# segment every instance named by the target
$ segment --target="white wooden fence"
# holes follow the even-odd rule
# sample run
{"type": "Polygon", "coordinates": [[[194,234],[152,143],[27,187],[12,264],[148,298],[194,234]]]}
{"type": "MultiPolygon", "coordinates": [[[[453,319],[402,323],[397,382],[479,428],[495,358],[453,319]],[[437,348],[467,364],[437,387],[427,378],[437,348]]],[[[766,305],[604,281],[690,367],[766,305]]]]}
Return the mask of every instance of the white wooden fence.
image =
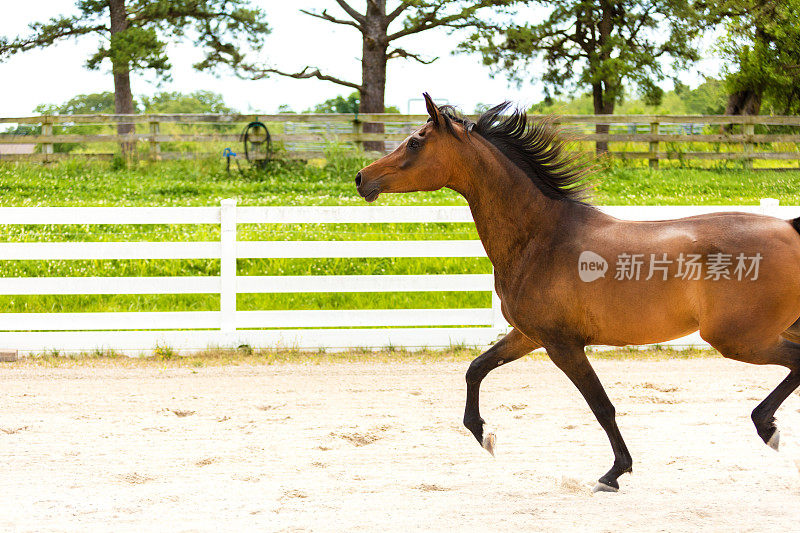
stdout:
{"type": "MultiPolygon", "coordinates": [[[[0,313],[0,349],[12,349],[24,353],[48,351],[73,352],[107,349],[131,353],[146,353],[161,345],[180,351],[247,345],[254,347],[342,348],[398,346],[407,347],[440,347],[454,344],[487,345],[508,330],[493,292],[491,309],[295,310],[263,311],[236,311],[236,293],[493,291],[492,274],[421,275],[237,276],[237,258],[486,257],[479,240],[353,241],[237,241],[237,223],[396,223],[473,222],[468,207],[237,207],[235,200],[223,200],[220,207],[0,207],[0,224],[220,224],[221,240],[212,242],[58,242],[0,243],[0,260],[95,259],[221,259],[220,276],[164,277],[68,277],[0,278],[0,295],[174,294],[219,293],[220,311],[76,313],[0,313]]],[[[615,217],[636,220],[675,218],[710,212],[731,210],[764,213],[785,218],[799,216],[800,208],[778,206],[777,201],[766,199],[758,206],[601,207],[615,217]]],[[[694,335],[665,344],[702,345],[703,341],[694,335]]]]}

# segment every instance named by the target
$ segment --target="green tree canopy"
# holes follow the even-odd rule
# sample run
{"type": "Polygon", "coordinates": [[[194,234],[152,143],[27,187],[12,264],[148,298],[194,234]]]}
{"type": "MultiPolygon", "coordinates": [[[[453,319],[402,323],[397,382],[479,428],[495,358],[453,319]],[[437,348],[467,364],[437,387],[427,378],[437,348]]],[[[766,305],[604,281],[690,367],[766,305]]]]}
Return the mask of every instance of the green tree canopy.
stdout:
{"type": "Polygon", "coordinates": [[[222,95],[211,91],[200,90],[191,93],[171,92],[160,92],[150,97],[144,96],[140,98],[142,107],[145,113],[175,114],[180,113],[235,113],[236,110],[226,105],[222,95]]]}
{"type": "MultiPolygon", "coordinates": [[[[616,104],[622,99],[626,85],[635,85],[649,103],[658,103],[664,93],[657,83],[665,78],[662,62],[669,57],[678,69],[699,58],[693,43],[699,30],[698,18],[687,0],[603,0],[592,2],[581,0],[533,0],[526,4],[550,10],[547,17],[536,23],[519,23],[515,18],[509,23],[479,28],[460,47],[461,51],[481,53],[486,64],[506,73],[511,80],[522,82],[530,78],[544,83],[547,96],[590,90],[595,114],[612,114],[616,104]],[[531,76],[531,63],[538,58],[544,60],[544,71],[531,76]]],[[[607,150],[606,143],[598,142],[598,152],[607,150]]],[[[607,133],[607,126],[598,125],[597,133],[607,133]]]]}
{"type": "MultiPolygon", "coordinates": [[[[53,104],[40,104],[33,110],[39,114],[58,114],[63,115],[86,114],[113,114],[115,111],[114,93],[106,91],[106,92],[77,95],[64,103],[59,105],[53,104]]],[[[138,112],[136,102],[134,102],[134,109],[138,112]]]]}
{"type": "Polygon", "coordinates": [[[315,113],[346,113],[357,114],[359,110],[360,94],[358,91],[354,91],[346,98],[340,95],[332,99],[328,99],[321,103],[314,106],[311,111],[315,113]]]}
{"type": "Polygon", "coordinates": [[[781,114],[800,114],[800,0],[723,0],[707,6],[709,18],[724,21],[725,34],[718,45],[722,55],[727,61],[724,70],[730,95],[726,112],[732,114],[757,114],[761,111],[762,103],[767,105],[769,112],[781,114]]]}
{"type": "MultiPolygon", "coordinates": [[[[355,91],[345,98],[341,95],[318,104],[308,111],[314,113],[340,113],[357,115],[360,107],[360,93],[355,91]]],[[[395,106],[384,106],[384,112],[391,113],[399,113],[399,109],[395,106]]]]}
{"type": "MultiPolygon", "coordinates": [[[[142,96],[133,99],[135,112],[172,114],[179,113],[233,113],[237,111],[225,104],[222,94],[203,90],[187,93],[168,91],[157,92],[152,96],[142,96]]],[[[62,104],[39,104],[34,111],[41,114],[57,114],[62,115],[85,114],[111,114],[115,113],[114,104],[114,94],[110,92],[77,95],[62,104]]]]}
{"type": "Polygon", "coordinates": [[[674,92],[681,100],[684,104],[686,114],[699,114],[704,115],[723,114],[725,110],[727,98],[727,94],[725,81],[709,77],[700,85],[694,89],[689,89],[686,85],[680,84],[676,85],[674,92]]]}

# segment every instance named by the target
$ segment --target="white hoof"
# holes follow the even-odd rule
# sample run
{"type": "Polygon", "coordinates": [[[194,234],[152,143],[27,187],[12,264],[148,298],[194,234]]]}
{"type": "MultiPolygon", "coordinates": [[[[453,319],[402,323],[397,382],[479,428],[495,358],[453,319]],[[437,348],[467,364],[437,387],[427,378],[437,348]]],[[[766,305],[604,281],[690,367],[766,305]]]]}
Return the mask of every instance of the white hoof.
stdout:
{"type": "Polygon", "coordinates": [[[610,486],[606,484],[601,482],[597,482],[592,491],[593,493],[602,492],[609,492],[616,493],[619,489],[610,486]]]}
{"type": "Polygon", "coordinates": [[[768,446],[776,451],[780,450],[779,449],[780,435],[780,431],[776,428],[775,432],[774,433],[767,443],[768,446]]]}
{"type": "Polygon", "coordinates": [[[488,451],[494,458],[495,455],[495,448],[496,438],[494,433],[490,432],[484,435],[482,442],[482,447],[488,451]]]}

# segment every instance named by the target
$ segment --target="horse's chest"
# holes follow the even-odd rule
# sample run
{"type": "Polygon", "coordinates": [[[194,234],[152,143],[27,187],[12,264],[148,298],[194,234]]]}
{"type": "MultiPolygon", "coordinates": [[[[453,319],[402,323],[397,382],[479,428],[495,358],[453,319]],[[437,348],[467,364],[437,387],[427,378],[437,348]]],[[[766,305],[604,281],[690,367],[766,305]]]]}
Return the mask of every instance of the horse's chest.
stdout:
{"type": "Polygon", "coordinates": [[[553,324],[561,325],[573,322],[570,317],[570,312],[564,305],[573,299],[569,293],[565,293],[561,299],[554,296],[553,284],[548,276],[535,276],[531,274],[518,276],[495,276],[495,289],[501,301],[501,308],[504,318],[514,327],[532,338],[538,338],[540,331],[552,329],[553,324]]]}
{"type": "Polygon", "coordinates": [[[532,317],[542,312],[538,308],[541,303],[541,299],[536,296],[531,288],[523,285],[518,280],[512,279],[511,280],[500,277],[495,277],[495,290],[501,302],[501,308],[504,318],[514,327],[519,328],[525,324],[529,324],[532,317]]]}

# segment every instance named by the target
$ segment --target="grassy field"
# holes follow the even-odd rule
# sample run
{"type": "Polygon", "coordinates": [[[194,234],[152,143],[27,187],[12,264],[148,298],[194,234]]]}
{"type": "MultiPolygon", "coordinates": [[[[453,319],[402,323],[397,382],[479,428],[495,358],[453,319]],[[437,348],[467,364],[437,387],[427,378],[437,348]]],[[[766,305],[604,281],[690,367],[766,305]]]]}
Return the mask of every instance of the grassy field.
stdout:
{"type": "MultiPolygon", "coordinates": [[[[196,161],[141,163],[123,169],[109,163],[73,160],[51,165],[0,163],[0,206],[216,206],[223,198],[237,198],[240,205],[365,205],[354,190],[353,175],[368,162],[360,158],[333,157],[327,161],[273,163],[265,173],[226,174],[222,161],[196,161]]],[[[756,205],[762,197],[778,198],[783,205],[800,205],[800,171],[704,170],[673,168],[657,171],[615,163],[598,168],[593,204],[608,205],[756,205]]],[[[239,294],[238,309],[451,308],[490,307],[489,293],[443,293],[329,294],[239,294]]],[[[486,259],[382,259],[239,260],[239,275],[490,273],[492,267],[486,259]]],[[[472,224],[404,224],[239,225],[239,240],[456,239],[478,238],[472,224]]],[[[48,312],[218,310],[218,296],[206,295],[0,296],[2,312],[48,312]]],[[[102,226],[3,226],[0,242],[65,241],[165,241],[218,240],[219,227],[211,225],[148,225],[102,226]]],[[[0,261],[0,274],[4,277],[52,276],[137,276],[218,275],[220,262],[213,260],[94,261],[0,261]]],[[[377,205],[465,205],[464,199],[450,190],[382,196],[377,205]]]]}
{"type": "MultiPolygon", "coordinates": [[[[273,163],[266,173],[226,174],[223,160],[203,161],[143,162],[129,168],[115,169],[109,163],[76,159],[54,164],[0,163],[0,206],[48,205],[180,206],[217,205],[221,199],[235,197],[241,205],[363,205],[363,200],[357,196],[353,183],[354,174],[369,161],[355,157],[325,161],[273,163]]],[[[752,204],[767,196],[777,198],[784,204],[800,205],[800,171],[746,171],[739,168],[717,169],[669,168],[657,171],[617,162],[599,166],[595,176],[597,185],[593,203],[604,205],[677,205],[752,204]]],[[[437,192],[384,195],[378,201],[378,205],[464,205],[463,199],[451,190],[437,192]]]]}

